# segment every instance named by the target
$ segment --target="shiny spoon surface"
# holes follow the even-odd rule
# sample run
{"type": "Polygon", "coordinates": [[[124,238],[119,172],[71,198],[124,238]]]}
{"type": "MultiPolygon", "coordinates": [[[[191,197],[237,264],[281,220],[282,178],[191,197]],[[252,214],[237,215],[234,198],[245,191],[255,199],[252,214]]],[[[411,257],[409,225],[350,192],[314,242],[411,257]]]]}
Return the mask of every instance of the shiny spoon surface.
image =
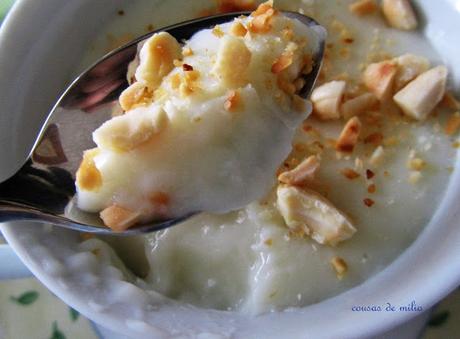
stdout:
{"type": "MultiPolygon", "coordinates": [[[[10,178],[0,184],[0,222],[19,220],[39,221],[74,230],[91,233],[122,235],[136,235],[168,228],[185,220],[196,213],[177,218],[152,222],[131,228],[123,232],[115,232],[104,225],[98,215],[81,211],[75,205],[75,174],[81,162],[83,151],[95,147],[91,133],[104,122],[110,119],[120,94],[128,85],[126,76],[130,62],[136,57],[139,45],[155,33],[165,31],[169,33],[179,41],[188,40],[197,32],[229,21],[241,15],[250,15],[249,11],[207,17],[188,21],[157,30],[140,37],[108,54],[80,75],[67,89],[51,111],[34,144],[26,163],[10,178]]],[[[313,58],[313,71],[305,77],[305,85],[297,94],[306,99],[310,94],[319,73],[324,53],[325,36],[320,38],[318,51],[313,58]]],[[[326,32],[317,22],[306,16],[292,12],[283,12],[284,15],[297,20],[317,31],[326,32]]]]}

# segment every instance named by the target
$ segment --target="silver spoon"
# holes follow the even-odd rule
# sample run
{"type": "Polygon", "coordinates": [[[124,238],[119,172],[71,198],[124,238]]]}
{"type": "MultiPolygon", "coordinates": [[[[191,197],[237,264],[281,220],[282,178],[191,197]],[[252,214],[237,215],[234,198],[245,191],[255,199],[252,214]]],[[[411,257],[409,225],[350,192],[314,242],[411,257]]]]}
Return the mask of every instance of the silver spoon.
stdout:
{"type": "MultiPolygon", "coordinates": [[[[74,205],[75,185],[74,175],[80,164],[83,151],[95,147],[91,136],[93,131],[105,121],[111,118],[112,108],[119,95],[128,85],[126,78],[129,63],[136,57],[138,45],[155,33],[162,31],[168,32],[179,41],[188,40],[195,32],[227,22],[241,15],[250,15],[249,11],[207,17],[184,22],[149,33],[108,54],[85,71],[67,88],[50,113],[35,142],[26,163],[10,178],[0,184],[0,222],[19,220],[39,221],[74,230],[91,233],[125,235],[135,235],[159,230],[170,227],[187,219],[193,214],[174,219],[158,221],[132,228],[120,233],[113,232],[110,228],[104,226],[98,215],[81,211],[74,205]]],[[[309,96],[320,70],[324,53],[325,40],[321,38],[319,51],[314,57],[314,66],[312,72],[305,78],[306,84],[297,94],[305,98],[309,96]]],[[[325,31],[317,22],[306,16],[292,12],[282,12],[287,16],[298,20],[310,27],[325,31]]]]}

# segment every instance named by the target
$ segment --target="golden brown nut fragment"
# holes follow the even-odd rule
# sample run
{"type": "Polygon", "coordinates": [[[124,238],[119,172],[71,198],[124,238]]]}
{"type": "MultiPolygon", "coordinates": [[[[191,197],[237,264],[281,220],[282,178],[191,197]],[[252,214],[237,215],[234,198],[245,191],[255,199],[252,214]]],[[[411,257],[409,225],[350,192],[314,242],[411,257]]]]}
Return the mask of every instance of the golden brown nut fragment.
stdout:
{"type": "Polygon", "coordinates": [[[154,95],[150,92],[145,84],[141,82],[135,82],[127,88],[122,92],[119,98],[119,102],[121,107],[124,111],[128,111],[136,107],[141,105],[145,105],[149,104],[152,100],[154,95]]]}
{"type": "Polygon", "coordinates": [[[377,4],[376,4],[375,0],[358,0],[349,5],[349,8],[350,12],[356,15],[361,16],[368,15],[376,12],[378,8],[377,4]]]}
{"type": "Polygon", "coordinates": [[[399,90],[409,83],[411,81],[424,72],[426,72],[430,67],[430,63],[426,58],[410,54],[405,54],[393,59],[398,65],[398,70],[395,79],[395,89],[399,90]]]}
{"type": "Polygon", "coordinates": [[[363,81],[366,86],[380,101],[384,101],[390,98],[393,93],[393,89],[394,81],[398,68],[394,61],[382,61],[384,62],[374,63],[369,65],[364,72],[363,77],[363,81]]]}
{"type": "Polygon", "coordinates": [[[455,112],[449,119],[446,124],[445,129],[445,133],[448,135],[452,135],[456,133],[459,130],[460,126],[460,112],[455,112]]]}
{"type": "Polygon", "coordinates": [[[411,30],[416,29],[418,24],[416,16],[411,4],[410,0],[382,0],[382,9],[385,17],[389,25],[395,28],[403,30],[411,30]]]}
{"type": "Polygon", "coordinates": [[[230,88],[244,87],[247,83],[247,72],[251,59],[251,53],[241,38],[227,35],[222,40],[218,53],[216,63],[214,67],[213,72],[216,76],[220,78],[224,86],[230,88]]]}
{"type": "Polygon", "coordinates": [[[378,146],[374,151],[369,159],[369,163],[373,166],[376,167],[382,164],[384,159],[384,149],[382,146],[378,146]]]}
{"type": "Polygon", "coordinates": [[[105,209],[100,213],[100,217],[103,221],[106,226],[109,227],[116,232],[122,232],[133,226],[139,222],[140,216],[139,212],[134,212],[128,209],[115,204],[105,209]]]}
{"type": "Polygon", "coordinates": [[[102,176],[100,172],[95,165],[94,157],[99,154],[99,148],[95,148],[85,151],[83,155],[83,159],[76,173],[76,181],[77,185],[80,189],[88,191],[92,191],[96,190],[102,186],[102,176]]]}
{"type": "Polygon", "coordinates": [[[270,31],[272,27],[271,22],[273,16],[277,14],[277,11],[273,9],[273,1],[271,0],[261,4],[255,11],[250,14],[253,18],[249,24],[248,29],[251,33],[256,33],[261,34],[266,33],[270,31]]]}
{"type": "Polygon", "coordinates": [[[347,122],[340,135],[337,141],[336,146],[336,150],[343,153],[352,153],[358,141],[362,125],[358,117],[353,117],[347,122]]]}
{"type": "Polygon", "coordinates": [[[334,269],[338,279],[342,279],[348,270],[348,266],[346,262],[343,258],[336,256],[332,258],[330,262],[333,268],[334,269]]]}
{"type": "Polygon", "coordinates": [[[453,110],[460,110],[460,103],[451,92],[446,92],[441,102],[442,106],[453,110]]]}
{"type": "Polygon", "coordinates": [[[293,169],[282,173],[278,176],[278,180],[282,183],[292,185],[307,185],[313,183],[315,178],[316,173],[319,169],[320,163],[316,156],[312,155],[303,161],[297,166],[293,169]]]}
{"type": "Polygon", "coordinates": [[[314,89],[311,95],[311,100],[313,104],[314,112],[316,116],[323,120],[336,120],[340,118],[340,107],[345,91],[346,85],[345,81],[331,81],[320,86],[314,89]]]}
{"type": "Polygon", "coordinates": [[[247,31],[246,27],[240,22],[239,21],[235,21],[232,25],[230,29],[230,34],[231,34],[237,37],[243,37],[246,35],[247,31]]]}
{"type": "Polygon", "coordinates": [[[241,103],[241,96],[239,92],[239,91],[232,90],[229,94],[226,101],[225,100],[224,106],[225,110],[230,111],[235,111],[241,103]]]}
{"type": "Polygon", "coordinates": [[[331,202],[319,194],[311,190],[282,184],[278,186],[277,193],[277,206],[288,227],[295,232],[302,232],[309,236],[321,244],[326,244],[334,246],[341,242],[350,238],[356,231],[348,217],[334,206],[331,202]]]}
{"type": "Polygon", "coordinates": [[[342,116],[347,120],[354,116],[358,116],[364,113],[369,110],[377,108],[378,104],[378,101],[374,94],[368,93],[364,93],[364,94],[349,100],[344,103],[341,108],[342,116]]]}
{"type": "Polygon", "coordinates": [[[93,137],[96,143],[102,148],[106,148],[118,152],[126,152],[132,150],[149,141],[166,128],[168,121],[167,113],[160,109],[153,114],[135,110],[130,112],[129,115],[123,115],[112,119],[106,122],[94,132],[93,137]]]}
{"type": "Polygon", "coordinates": [[[136,71],[135,76],[138,82],[142,82],[152,91],[159,87],[164,76],[166,76],[174,67],[174,59],[182,59],[182,49],[180,45],[174,37],[168,33],[164,32],[155,34],[145,42],[140,52],[140,64],[136,71]]]}
{"type": "Polygon", "coordinates": [[[442,99],[445,93],[448,70],[445,66],[438,66],[425,72],[412,81],[394,96],[394,100],[398,106],[402,109],[405,114],[417,120],[425,120],[442,99]]]}

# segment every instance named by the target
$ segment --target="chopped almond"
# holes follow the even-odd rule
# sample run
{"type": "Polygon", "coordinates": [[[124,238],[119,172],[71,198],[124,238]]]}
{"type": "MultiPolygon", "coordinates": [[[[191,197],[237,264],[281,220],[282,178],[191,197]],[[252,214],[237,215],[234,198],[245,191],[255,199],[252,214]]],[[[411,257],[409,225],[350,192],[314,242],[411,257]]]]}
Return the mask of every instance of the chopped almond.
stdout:
{"type": "Polygon", "coordinates": [[[94,158],[99,152],[99,148],[95,148],[90,150],[85,151],[83,155],[83,159],[76,173],[76,182],[78,187],[83,190],[90,191],[94,191],[98,189],[102,186],[102,176],[100,172],[95,165],[94,158]]]}
{"type": "Polygon", "coordinates": [[[100,214],[100,216],[103,221],[105,225],[109,227],[116,232],[122,232],[126,230],[134,225],[139,221],[140,215],[138,212],[134,212],[128,209],[115,204],[103,210],[100,214]]]}
{"type": "Polygon", "coordinates": [[[142,82],[152,91],[159,87],[162,80],[174,67],[174,60],[182,58],[182,49],[180,45],[174,37],[168,33],[164,32],[154,34],[154,35],[145,42],[140,52],[140,63],[135,73],[135,78],[140,82],[142,82]]]}
{"type": "Polygon", "coordinates": [[[417,28],[418,24],[416,16],[411,4],[410,0],[382,0],[382,7],[384,15],[389,25],[395,28],[403,30],[413,30],[417,28]]]}
{"type": "Polygon", "coordinates": [[[245,86],[247,83],[247,72],[251,59],[251,53],[242,39],[232,36],[227,35],[222,40],[219,49],[215,66],[212,72],[218,76],[226,87],[232,88],[245,86]]]}
{"type": "Polygon", "coordinates": [[[356,179],[360,177],[360,174],[354,170],[350,168],[345,168],[340,171],[347,179],[353,180],[356,179]]]}
{"type": "Polygon", "coordinates": [[[313,104],[314,109],[314,113],[322,120],[335,120],[340,118],[340,107],[345,91],[346,85],[346,81],[331,81],[320,86],[314,89],[311,95],[311,100],[313,104]]]}
{"type": "Polygon", "coordinates": [[[382,146],[378,146],[374,151],[369,159],[369,163],[373,166],[376,167],[382,164],[382,163],[384,159],[384,149],[382,146]]]}
{"type": "Polygon", "coordinates": [[[456,110],[460,110],[460,101],[457,100],[451,92],[446,92],[441,102],[441,105],[449,109],[456,110]]]}
{"type": "Polygon", "coordinates": [[[374,194],[376,191],[376,185],[374,184],[370,184],[367,189],[368,193],[370,194],[374,194]]]}
{"type": "Polygon", "coordinates": [[[194,70],[193,66],[189,65],[190,64],[183,63],[182,66],[183,70],[186,72],[192,71],[194,70]]]}
{"type": "Polygon", "coordinates": [[[369,65],[364,72],[363,77],[364,83],[369,90],[381,101],[387,100],[391,96],[393,91],[394,81],[398,69],[393,61],[382,61],[384,62],[374,63],[369,65]]]}
{"type": "Polygon", "coordinates": [[[372,144],[376,146],[378,146],[382,144],[384,138],[383,134],[379,132],[374,132],[376,133],[371,133],[371,134],[364,138],[364,143],[367,144],[372,144]]]}
{"type": "Polygon", "coordinates": [[[448,135],[452,135],[456,133],[460,127],[460,112],[455,112],[449,119],[445,127],[445,133],[448,135]]]}
{"type": "Polygon", "coordinates": [[[368,180],[372,179],[375,175],[375,174],[372,170],[368,169],[366,171],[366,177],[368,180]]]}
{"type": "Polygon", "coordinates": [[[394,59],[398,66],[398,70],[395,79],[395,89],[399,90],[409,83],[411,81],[424,72],[426,72],[430,67],[430,63],[426,58],[410,54],[405,54],[394,59]]]}
{"type": "Polygon", "coordinates": [[[375,0],[358,0],[349,5],[349,8],[350,12],[356,15],[361,16],[368,15],[376,12],[378,8],[377,4],[376,4],[375,0]]]}
{"type": "Polygon", "coordinates": [[[348,270],[348,266],[346,262],[343,258],[336,256],[332,258],[330,262],[333,268],[336,273],[338,279],[342,279],[348,270]]]}
{"type": "Polygon", "coordinates": [[[374,94],[368,93],[364,93],[364,94],[349,100],[344,103],[341,108],[342,113],[343,117],[347,120],[354,116],[358,116],[364,113],[369,110],[374,109],[378,106],[378,101],[374,94]]]}
{"type": "Polygon", "coordinates": [[[394,100],[398,106],[402,109],[405,114],[417,120],[425,120],[427,117],[434,109],[444,96],[446,87],[447,75],[448,72],[446,66],[438,66],[427,71],[418,76],[416,79],[412,81],[394,96],[394,100]]]}
{"type": "Polygon", "coordinates": [[[289,171],[283,173],[278,176],[278,180],[282,183],[292,185],[305,185],[314,182],[316,172],[319,170],[320,163],[317,157],[313,155],[309,157],[303,161],[297,166],[293,169],[289,171]]]}
{"type": "Polygon", "coordinates": [[[226,101],[225,100],[224,106],[225,110],[230,111],[234,111],[238,107],[241,102],[241,97],[239,91],[232,90],[229,94],[226,101]]]}
{"type": "Polygon", "coordinates": [[[273,9],[273,0],[269,0],[259,5],[256,10],[251,13],[251,16],[258,16],[266,13],[271,9],[273,9]]]}
{"type": "Polygon", "coordinates": [[[273,64],[271,70],[272,73],[277,74],[283,71],[289,67],[293,62],[294,52],[298,47],[298,45],[294,43],[289,43],[286,48],[286,49],[281,55],[281,56],[276,59],[273,64]]]}
{"type": "Polygon", "coordinates": [[[375,203],[375,201],[373,201],[373,200],[369,198],[365,198],[363,201],[366,206],[368,207],[372,207],[375,203]]]}
{"type": "Polygon", "coordinates": [[[346,215],[335,207],[330,201],[312,190],[306,189],[301,189],[295,186],[279,185],[277,191],[277,206],[287,225],[290,229],[296,232],[301,232],[309,236],[321,244],[326,244],[334,246],[341,242],[350,238],[356,231],[352,223],[346,215]]]}
{"type": "Polygon", "coordinates": [[[239,37],[243,37],[247,34],[247,30],[245,26],[240,22],[239,21],[235,21],[232,25],[230,29],[230,33],[235,36],[239,37]]]}
{"type": "Polygon", "coordinates": [[[354,148],[357,144],[361,129],[362,125],[358,117],[353,117],[347,122],[340,135],[337,141],[336,146],[337,151],[345,153],[349,153],[353,152],[354,148]]]}
{"type": "Polygon", "coordinates": [[[138,106],[142,105],[146,105],[152,102],[153,98],[152,92],[150,92],[145,84],[141,82],[135,82],[127,88],[122,92],[119,98],[119,102],[121,107],[124,111],[128,111],[138,106]]]}

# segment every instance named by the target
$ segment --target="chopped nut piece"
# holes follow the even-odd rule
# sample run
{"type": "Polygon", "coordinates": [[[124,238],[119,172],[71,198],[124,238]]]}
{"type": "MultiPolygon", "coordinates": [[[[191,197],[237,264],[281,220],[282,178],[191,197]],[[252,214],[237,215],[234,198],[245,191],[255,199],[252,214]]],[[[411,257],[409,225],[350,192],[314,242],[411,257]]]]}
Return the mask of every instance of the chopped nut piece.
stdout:
{"type": "Polygon", "coordinates": [[[445,127],[445,133],[448,135],[452,135],[456,133],[460,127],[460,112],[455,112],[449,119],[445,127]]]}
{"type": "Polygon", "coordinates": [[[350,168],[345,168],[340,171],[347,179],[353,180],[360,177],[360,174],[358,173],[354,170],[350,168]]]}
{"type": "Polygon", "coordinates": [[[448,92],[446,92],[441,102],[442,106],[454,110],[459,110],[460,108],[460,101],[457,100],[452,93],[448,92]]]}
{"type": "Polygon", "coordinates": [[[219,25],[216,25],[212,30],[212,34],[219,38],[222,38],[224,35],[224,33],[219,25]]]}
{"type": "Polygon", "coordinates": [[[376,185],[374,184],[370,184],[367,189],[368,193],[373,194],[376,192],[376,185]]]}
{"type": "Polygon", "coordinates": [[[181,46],[173,36],[165,32],[155,34],[145,42],[140,52],[140,63],[135,73],[135,78],[140,82],[142,82],[152,91],[158,88],[164,76],[166,76],[174,67],[173,60],[182,58],[181,46]]]}
{"type": "Polygon", "coordinates": [[[102,186],[102,176],[100,172],[97,168],[94,162],[94,158],[99,152],[99,148],[95,148],[90,150],[85,151],[83,155],[83,159],[76,173],[76,182],[79,188],[83,190],[90,191],[96,190],[102,186]]]}
{"type": "Polygon", "coordinates": [[[153,99],[152,91],[151,93],[145,84],[141,82],[135,82],[127,88],[122,92],[119,98],[119,102],[121,107],[124,111],[128,111],[138,106],[142,105],[146,105],[150,103],[153,99]]]}
{"type": "Polygon", "coordinates": [[[382,0],[382,7],[384,15],[388,22],[390,26],[398,29],[405,30],[411,30],[416,29],[418,24],[416,16],[414,11],[409,0],[382,0]]]}
{"type": "Polygon", "coordinates": [[[366,171],[366,177],[368,180],[373,178],[375,175],[375,174],[372,170],[368,169],[366,171]]]}
{"type": "Polygon", "coordinates": [[[377,167],[378,166],[383,163],[384,157],[384,149],[382,146],[378,146],[374,151],[369,160],[369,163],[373,166],[377,167]]]}
{"type": "Polygon", "coordinates": [[[293,43],[289,43],[286,49],[281,55],[281,56],[276,59],[273,64],[271,70],[272,73],[277,74],[283,71],[289,67],[292,63],[293,61],[294,51],[298,48],[297,44],[293,43]]]}
{"type": "Polygon", "coordinates": [[[185,72],[193,71],[194,70],[193,66],[192,66],[188,64],[184,63],[183,65],[182,63],[182,67],[185,72]]]}
{"type": "Polygon", "coordinates": [[[314,181],[316,172],[319,170],[320,163],[317,157],[313,155],[309,157],[303,161],[297,166],[293,169],[289,171],[283,173],[278,176],[278,180],[282,183],[292,185],[306,185],[310,184],[314,181]]]}
{"type": "Polygon", "coordinates": [[[306,189],[301,189],[295,186],[279,185],[277,191],[277,202],[278,208],[289,228],[295,231],[303,232],[321,244],[326,244],[334,246],[340,242],[349,239],[356,231],[348,217],[344,213],[340,211],[328,200],[314,191],[306,189]]]}
{"type": "Polygon", "coordinates": [[[240,22],[239,21],[235,21],[232,25],[230,29],[230,33],[235,36],[239,37],[243,37],[247,34],[247,30],[245,26],[240,22]]]}
{"type": "Polygon", "coordinates": [[[160,108],[153,116],[150,112],[140,111],[135,110],[130,112],[129,115],[124,115],[116,117],[106,122],[94,132],[93,137],[98,146],[102,148],[106,148],[118,152],[126,152],[134,149],[147,142],[166,128],[168,121],[167,114],[160,108]]]}
{"type": "Polygon", "coordinates": [[[103,221],[105,225],[109,227],[116,232],[121,232],[126,230],[134,225],[139,221],[140,215],[138,212],[134,212],[128,209],[115,204],[103,210],[100,214],[100,216],[103,221]]]}
{"type": "Polygon", "coordinates": [[[394,84],[394,80],[398,69],[393,61],[382,61],[384,62],[374,63],[369,65],[364,72],[363,77],[363,81],[366,86],[380,101],[384,101],[388,99],[392,94],[394,84]]]}
{"type": "Polygon", "coordinates": [[[332,266],[336,273],[338,279],[342,279],[348,270],[348,266],[346,262],[343,258],[336,256],[332,258],[330,262],[332,266]]]}
{"type": "Polygon", "coordinates": [[[412,158],[408,160],[407,164],[407,168],[413,170],[417,171],[421,171],[426,165],[426,163],[423,159],[419,158],[412,158]]]}
{"type": "Polygon", "coordinates": [[[345,153],[349,153],[353,152],[354,148],[357,144],[361,129],[361,123],[358,117],[353,117],[347,122],[340,135],[337,141],[336,146],[337,151],[345,153]]]}
{"type": "Polygon", "coordinates": [[[372,199],[368,198],[365,198],[363,201],[366,206],[368,207],[372,207],[375,203],[372,199]]]}
{"type": "Polygon", "coordinates": [[[364,113],[369,110],[376,108],[378,104],[378,101],[374,94],[366,93],[359,96],[349,100],[344,103],[341,108],[342,113],[343,117],[347,120],[354,116],[358,116],[364,113]]]}
{"type": "Polygon", "coordinates": [[[445,66],[438,66],[427,71],[418,76],[415,80],[412,81],[394,96],[394,100],[398,106],[402,109],[405,114],[417,120],[425,120],[427,116],[431,113],[444,96],[445,92],[448,71],[445,66]]]}
{"type": "Polygon", "coordinates": [[[395,89],[399,90],[409,83],[411,81],[421,74],[427,71],[430,67],[430,63],[426,58],[410,54],[405,54],[394,59],[398,66],[398,69],[395,80],[395,89]]]}
{"type": "Polygon", "coordinates": [[[314,89],[311,95],[311,99],[314,108],[314,112],[320,119],[325,120],[334,120],[340,118],[340,107],[345,91],[346,85],[346,81],[331,81],[320,86],[314,89]]]}
{"type": "Polygon", "coordinates": [[[273,1],[268,1],[258,6],[255,12],[250,13],[253,18],[249,24],[248,28],[250,32],[254,33],[258,33],[260,34],[269,32],[272,28],[271,24],[271,20],[273,16],[277,14],[277,11],[273,9],[273,1]]]}
{"type": "Polygon", "coordinates": [[[378,7],[375,1],[376,0],[358,0],[349,5],[349,8],[350,12],[356,15],[361,16],[371,14],[377,11],[378,7]]]}
{"type": "Polygon", "coordinates": [[[232,88],[245,86],[247,83],[247,71],[251,58],[251,53],[242,39],[232,36],[225,36],[222,40],[218,53],[216,63],[212,72],[217,75],[222,81],[224,86],[232,88]]]}
{"type": "Polygon", "coordinates": [[[225,110],[230,111],[234,111],[238,107],[241,102],[241,97],[239,91],[237,91],[232,90],[229,94],[226,101],[225,100],[224,106],[225,110]]]}
{"type": "Polygon", "coordinates": [[[182,51],[182,55],[185,57],[194,55],[193,54],[193,52],[191,48],[189,47],[184,47],[182,51]]]}

